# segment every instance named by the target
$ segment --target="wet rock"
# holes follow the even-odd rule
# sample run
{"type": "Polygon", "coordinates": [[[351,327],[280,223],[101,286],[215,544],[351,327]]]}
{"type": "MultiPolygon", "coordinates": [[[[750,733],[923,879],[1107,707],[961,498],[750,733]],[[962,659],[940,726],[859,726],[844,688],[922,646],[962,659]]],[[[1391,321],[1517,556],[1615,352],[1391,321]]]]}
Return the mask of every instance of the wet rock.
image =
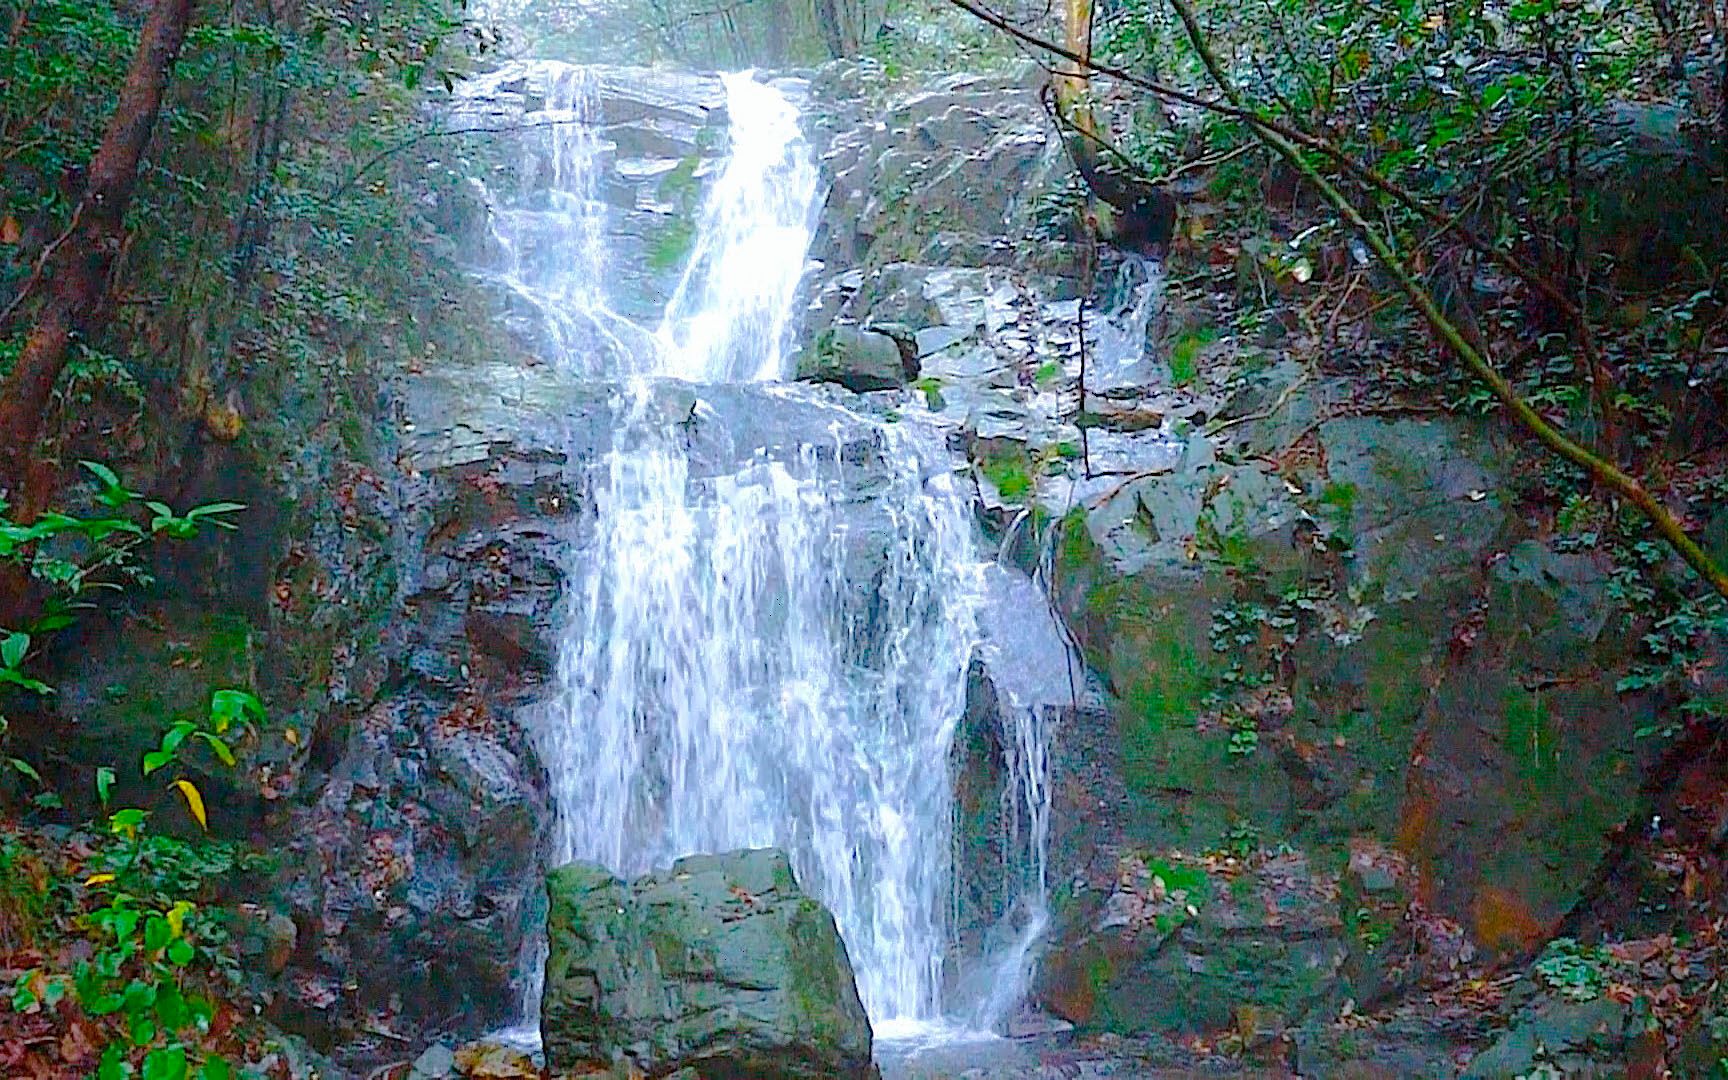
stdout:
{"type": "Polygon", "coordinates": [[[538,1080],[544,1073],[534,1062],[531,1055],[516,1046],[483,1040],[457,1049],[453,1058],[457,1074],[469,1080],[538,1080]]]}
{"type": "Polygon", "coordinates": [[[1084,1027],[1127,1033],[1194,1033],[1238,1027],[1249,1016],[1258,1030],[1268,1016],[1300,1018],[1330,1001],[1337,991],[1346,950],[1332,886],[1324,875],[1313,872],[1301,856],[1280,856],[1249,865],[1219,868],[1179,858],[1150,860],[1125,855],[1110,893],[1079,905],[1091,915],[1089,927],[1070,925],[1051,950],[1040,978],[1040,997],[1055,1014],[1084,1027]]]}
{"type": "Polygon", "coordinates": [[[238,954],[252,970],[260,970],[271,976],[279,975],[285,968],[294,952],[298,936],[298,930],[293,920],[279,912],[272,911],[255,904],[241,904],[230,927],[231,938],[238,954]]]}
{"type": "Polygon", "coordinates": [[[857,393],[900,388],[919,376],[916,354],[909,355],[892,334],[881,330],[836,325],[817,339],[814,350],[800,356],[799,378],[811,381],[836,383],[857,393]]]}
{"type": "Polygon", "coordinates": [[[1591,1001],[1545,1000],[1535,1005],[1490,1047],[1472,1059],[1462,1075],[1463,1080],[1493,1080],[1543,1074],[1544,1067],[1550,1074],[1583,1078],[1623,1077],[1628,1047],[1643,1030],[1630,1005],[1603,997],[1591,1001]]]}
{"type": "Polygon", "coordinates": [[[435,1043],[424,1051],[413,1063],[408,1075],[408,1080],[444,1080],[455,1075],[455,1055],[449,1047],[441,1043],[435,1043]]]}
{"type": "Polygon", "coordinates": [[[555,1069],[619,1064],[657,1076],[693,1066],[702,1075],[746,1075],[763,1080],[838,1080],[871,1076],[871,1033],[833,917],[802,893],[783,852],[767,849],[682,859],[669,870],[626,884],[594,864],[575,863],[548,874],[549,944],[541,1024],[548,1063],[555,1069]]]}
{"type": "MultiPolygon", "coordinates": [[[[1036,89],[1024,80],[955,76],[893,102],[879,123],[844,124],[834,135],[822,164],[832,183],[820,256],[853,265],[874,266],[911,261],[966,265],[1006,264],[1014,260],[1013,246],[1002,238],[1018,238],[1029,227],[1038,197],[1061,181],[1071,167],[1058,146],[1048,136],[1036,89]],[[929,224],[940,223],[941,236],[934,236],[929,224]]],[[[845,80],[831,76],[817,80],[815,96],[822,101],[845,80]]]]}
{"type": "MultiPolygon", "coordinates": [[[[1198,438],[1166,469],[1111,482],[1060,526],[1051,581],[1059,605],[1088,658],[1115,688],[1115,759],[1130,798],[1102,814],[1143,850],[1207,850],[1242,832],[1299,846],[1319,865],[1352,865],[1326,886],[1346,895],[1333,914],[1347,930],[1310,958],[1336,988],[1306,998],[1312,1003],[1379,1000],[1415,984],[1455,977],[1475,959],[1517,957],[1547,938],[1576,904],[1627,817],[1649,753],[1634,736],[1653,706],[1614,687],[1631,656],[1607,631],[1614,606],[1595,555],[1559,552],[1526,535],[1506,493],[1504,453],[1484,431],[1454,421],[1300,418],[1326,391],[1314,398],[1292,395],[1277,418],[1243,426],[1281,453],[1279,470],[1232,461],[1198,438]],[[1293,446],[1272,429],[1288,425],[1293,446]]],[[[1095,1002],[1137,999],[1136,994],[1105,995],[1125,963],[1114,937],[1093,942],[1095,988],[1074,977],[1055,980],[1050,992],[1094,1002],[1091,1023],[1118,1023],[1095,1002]]],[[[1173,1022],[1226,1022],[1220,1004],[1239,992],[1226,984],[1173,1022]]],[[[1130,972],[1149,952],[1139,941],[1125,958],[1130,972]]],[[[1071,922],[1067,940],[1083,942],[1094,929],[1071,922]]]]}

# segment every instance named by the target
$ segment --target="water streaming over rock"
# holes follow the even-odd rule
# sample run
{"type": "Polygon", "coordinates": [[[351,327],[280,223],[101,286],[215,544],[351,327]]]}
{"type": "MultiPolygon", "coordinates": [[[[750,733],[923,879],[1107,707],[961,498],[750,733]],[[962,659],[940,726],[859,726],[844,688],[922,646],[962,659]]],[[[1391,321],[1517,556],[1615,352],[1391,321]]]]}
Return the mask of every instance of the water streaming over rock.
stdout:
{"type": "Polygon", "coordinates": [[[953,796],[948,757],[976,645],[983,573],[966,501],[946,450],[930,432],[868,420],[803,389],[785,387],[796,299],[810,244],[818,177],[787,92],[747,74],[724,76],[729,142],[695,224],[694,245],[657,326],[648,331],[617,315],[602,179],[609,147],[592,75],[557,64],[547,79],[543,117],[557,126],[529,163],[551,189],[493,209],[493,234],[506,257],[495,275],[545,317],[547,350],[568,373],[618,382],[613,444],[583,483],[593,493],[583,540],[571,547],[556,691],[534,717],[557,808],[554,859],[592,859],[630,876],[693,852],[771,845],[787,848],[805,886],[835,912],[865,1004],[880,1032],[914,1030],[943,1016],[953,796]]]}

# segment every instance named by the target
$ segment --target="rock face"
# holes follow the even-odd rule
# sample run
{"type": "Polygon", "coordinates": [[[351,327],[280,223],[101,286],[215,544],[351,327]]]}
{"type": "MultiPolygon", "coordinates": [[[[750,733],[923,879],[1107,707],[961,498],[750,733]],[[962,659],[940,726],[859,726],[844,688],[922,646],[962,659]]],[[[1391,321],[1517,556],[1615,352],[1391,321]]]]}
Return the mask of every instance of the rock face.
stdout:
{"type": "Polygon", "coordinates": [[[815,348],[801,355],[799,377],[813,381],[835,383],[858,393],[899,388],[918,376],[919,371],[915,349],[909,339],[905,347],[888,333],[848,326],[835,326],[816,340],[815,348]]]}
{"type": "MultiPolygon", "coordinates": [[[[1631,815],[1656,747],[1636,733],[1651,726],[1660,702],[1617,689],[1638,647],[1604,556],[1546,535],[1520,508],[1523,447],[1492,420],[1391,415],[1362,407],[1359,382],[1304,371],[1286,358],[1282,332],[1244,333],[1203,300],[1159,301],[1157,269],[1107,256],[1087,304],[1053,205],[1067,175],[1026,83],[975,78],[947,80],[891,103],[878,126],[838,121],[825,162],[833,177],[823,254],[835,264],[815,290],[811,330],[890,323],[907,328],[922,377],[902,408],[952,426],[976,465],[985,527],[1004,529],[1003,557],[1042,568],[1061,618],[1110,692],[1105,706],[1068,709],[1056,726],[1049,826],[1053,928],[1039,989],[1045,1007],[1087,1029],[1165,1034],[1331,1018],[1346,1000],[1365,1006],[1484,964],[1527,957],[1577,906],[1631,815]],[[956,198],[950,164],[987,176],[956,198]],[[1085,397],[1078,395],[1082,339],[1090,354],[1085,397]]],[[[985,872],[1001,853],[986,825],[1008,789],[992,696],[977,678],[958,744],[961,940],[995,917],[985,872]]],[[[834,68],[813,82],[819,103],[863,76],[834,68]]]]}
{"type": "Polygon", "coordinates": [[[767,849],[681,859],[669,870],[625,884],[597,865],[576,862],[548,874],[549,942],[541,1021],[547,1063],[555,1069],[622,1064],[655,1077],[691,1068],[703,1080],[844,1080],[872,1076],[870,1029],[834,919],[819,903],[803,894],[783,851],[767,849]]]}

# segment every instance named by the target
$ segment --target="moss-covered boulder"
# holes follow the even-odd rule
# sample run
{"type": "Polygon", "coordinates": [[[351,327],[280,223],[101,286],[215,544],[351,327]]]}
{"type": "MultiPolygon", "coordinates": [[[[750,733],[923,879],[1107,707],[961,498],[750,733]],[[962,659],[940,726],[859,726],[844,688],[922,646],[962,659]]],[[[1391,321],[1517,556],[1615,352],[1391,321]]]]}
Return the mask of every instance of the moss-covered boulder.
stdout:
{"type": "Polygon", "coordinates": [[[1094,1027],[1133,1030],[1223,1026],[1234,1005],[1266,1006],[1264,991],[1288,983],[1284,1015],[1294,1020],[1331,1000],[1373,1001],[1471,962],[1528,956],[1580,901],[1629,816],[1652,751],[1636,732],[1653,724],[1653,702],[1617,687],[1632,658],[1603,557],[1556,546],[1521,519],[1508,448],[1492,428],[1457,420],[1331,416],[1324,386],[1227,446],[1196,438],[1171,468],[1126,482],[1060,522],[1052,565],[1052,594],[1091,665],[1109,680],[1116,699],[1111,721],[1125,797],[1116,802],[1074,800],[1054,813],[1079,813],[1098,837],[1151,856],[1284,845],[1305,855],[1322,889],[1336,896],[1327,923],[1345,930],[1321,955],[1270,947],[1232,979],[1230,957],[1198,940],[1204,917],[1165,939],[1107,927],[1113,884],[1077,867],[1057,866],[1057,874],[1081,885],[1059,920],[1051,1006],[1094,1027]],[[1209,988],[1176,1016],[1167,1009],[1171,971],[1209,988]]]}
{"type": "Polygon", "coordinates": [[[802,893],[784,852],[767,849],[682,859],[666,870],[627,884],[593,863],[574,863],[547,874],[549,945],[540,1022],[548,1065],[555,1069],[617,1066],[658,1077],[689,1068],[705,1080],[750,1077],[759,1080],[843,1080],[873,1076],[871,1032],[834,919],[819,903],[802,893]]]}

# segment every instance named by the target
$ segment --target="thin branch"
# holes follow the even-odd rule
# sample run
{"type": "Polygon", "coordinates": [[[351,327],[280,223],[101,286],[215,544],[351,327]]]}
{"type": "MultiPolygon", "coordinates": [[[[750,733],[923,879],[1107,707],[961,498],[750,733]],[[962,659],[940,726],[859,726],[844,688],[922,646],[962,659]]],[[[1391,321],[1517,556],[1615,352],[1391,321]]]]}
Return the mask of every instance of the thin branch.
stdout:
{"type": "Polygon", "coordinates": [[[422,142],[434,139],[472,134],[502,134],[585,123],[583,120],[572,118],[528,123],[521,123],[504,126],[479,126],[466,128],[423,131],[392,144],[369,159],[334,188],[325,199],[326,203],[333,202],[353,187],[375,168],[389,158],[422,142]]]}
{"type": "Polygon", "coordinates": [[[1325,155],[1345,173],[1433,223],[1453,230],[1480,256],[1503,267],[1539,291],[1567,317],[1590,366],[1601,400],[1608,400],[1612,379],[1603,361],[1587,316],[1564,288],[1523,261],[1378,172],[1359,161],[1331,141],[1293,127],[1244,104],[1240,99],[1210,99],[1087,57],[1031,33],[971,0],[948,0],[953,5],[1022,42],[1169,101],[1232,118],[1273,133],[1292,144],[1325,155]]]}
{"type": "MultiPolygon", "coordinates": [[[[1728,576],[1688,534],[1678,520],[1639,481],[1565,435],[1546,420],[1440,310],[1433,296],[1416,281],[1385,239],[1354,205],[1292,142],[1266,122],[1251,120],[1255,133],[1319,190],[1329,203],[1356,228],[1414,307],[1521,425],[1557,455],[1579,467],[1636,507],[1689,566],[1721,595],[1728,598],[1728,576]]],[[[1208,46],[1188,0],[1169,0],[1183,21],[1191,42],[1219,89],[1240,109],[1242,98],[1208,46]]]]}

